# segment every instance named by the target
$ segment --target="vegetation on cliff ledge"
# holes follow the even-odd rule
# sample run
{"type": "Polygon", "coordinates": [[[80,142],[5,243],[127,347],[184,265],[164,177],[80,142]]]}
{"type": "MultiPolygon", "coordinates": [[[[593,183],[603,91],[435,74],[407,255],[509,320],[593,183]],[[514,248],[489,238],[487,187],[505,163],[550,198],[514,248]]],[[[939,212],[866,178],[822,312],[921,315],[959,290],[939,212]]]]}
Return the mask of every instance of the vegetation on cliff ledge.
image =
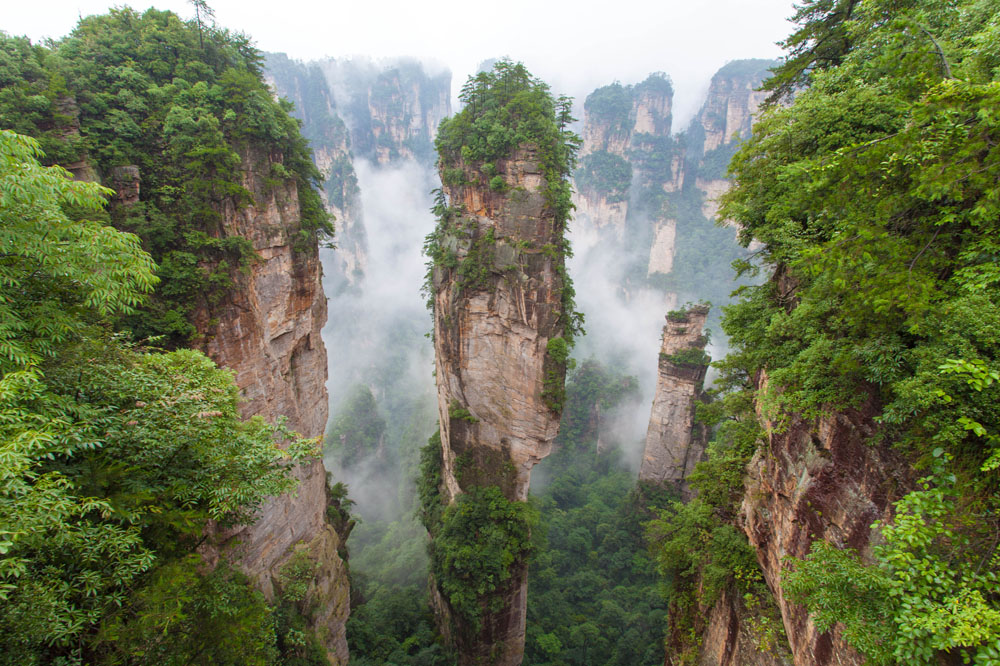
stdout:
{"type": "MultiPolygon", "coordinates": [[[[550,253],[560,280],[561,305],[558,325],[567,341],[582,331],[583,317],[575,308],[575,291],[563,262],[572,253],[564,233],[572,209],[570,175],[575,167],[580,138],[566,127],[573,119],[570,115],[571,99],[564,97],[554,98],[545,83],[533,77],[522,64],[501,59],[491,72],[482,72],[468,79],[460,95],[465,108],[441,122],[436,141],[442,178],[445,183],[465,184],[502,193],[507,191],[507,184],[497,170],[500,161],[512,159],[518,149],[535,149],[542,176],[547,216],[551,217],[555,242],[550,253]],[[481,176],[482,182],[465,182],[471,173],[481,176]]],[[[424,252],[430,258],[424,289],[433,310],[433,274],[435,267],[458,270],[458,288],[482,289],[487,287],[493,274],[516,266],[495,266],[494,246],[498,240],[491,229],[481,234],[462,217],[462,211],[448,203],[442,191],[438,191],[434,211],[439,224],[425,241],[424,252]],[[473,244],[460,258],[458,251],[459,241],[473,244]]]]}
{"type": "MultiPolygon", "coordinates": [[[[723,325],[735,350],[722,364],[735,422],[745,421],[753,401],[778,432],[797,419],[812,420],[866,403],[877,407],[875,444],[892,446],[917,469],[918,486],[894,505],[894,516],[876,525],[881,535],[868,560],[820,541],[785,580],[787,593],[811,609],[821,629],[842,621],[845,638],[875,664],[935,664],[946,655],[979,664],[1000,664],[1000,594],[998,542],[1000,527],[1000,289],[1000,191],[997,174],[1000,163],[1000,38],[995,3],[977,0],[944,3],[927,0],[839,2],[813,0],[798,9],[799,30],[787,41],[791,54],[768,87],[779,94],[807,81],[790,106],[769,109],[730,166],[736,181],[720,214],[739,223],[741,242],[761,241],[760,258],[776,271],[770,282],[742,289],[742,301],[728,311],[723,325]],[[752,380],[764,372],[768,381],[757,390],[752,380]]],[[[717,445],[710,466],[727,456],[747,460],[747,439],[717,445]]]]}
{"type": "MultiPolygon", "coordinates": [[[[315,444],[260,419],[242,421],[232,375],[195,350],[160,353],[137,347],[110,330],[109,319],[131,313],[156,282],[151,257],[141,249],[138,238],[86,218],[100,215],[108,190],[97,185],[72,181],[64,169],[39,165],[39,144],[32,139],[4,130],[0,132],[0,222],[5,250],[0,279],[0,664],[125,664],[150,663],[272,664],[279,656],[279,639],[270,607],[244,576],[223,565],[210,570],[194,550],[206,540],[209,520],[223,528],[249,523],[266,498],[293,489],[292,465],[315,452],[315,444]],[[81,220],[65,215],[71,208],[81,220]]],[[[300,648],[292,646],[283,655],[298,658],[300,648]]]]}
{"type": "Polygon", "coordinates": [[[294,203],[284,200],[286,186],[297,199],[302,219],[289,221],[288,238],[300,252],[315,248],[317,238],[332,232],[332,225],[315,188],[320,178],[297,122],[289,116],[287,103],[275,101],[261,75],[262,58],[246,36],[203,24],[184,21],[171,12],[151,9],[141,14],[127,7],[83,19],[69,37],[48,46],[33,45],[26,39],[0,34],[0,126],[38,138],[49,163],[57,163],[124,190],[134,188],[135,201],[111,207],[111,221],[119,228],[137,235],[158,265],[159,284],[153,296],[124,319],[139,339],[163,335],[168,346],[184,346],[197,332],[191,319],[198,307],[217,305],[257,256],[251,241],[223,227],[223,214],[231,216],[251,205],[265,207],[270,203],[253,197],[277,195],[279,205],[294,203]],[[264,192],[249,192],[245,170],[257,171],[264,181],[264,192]]]}

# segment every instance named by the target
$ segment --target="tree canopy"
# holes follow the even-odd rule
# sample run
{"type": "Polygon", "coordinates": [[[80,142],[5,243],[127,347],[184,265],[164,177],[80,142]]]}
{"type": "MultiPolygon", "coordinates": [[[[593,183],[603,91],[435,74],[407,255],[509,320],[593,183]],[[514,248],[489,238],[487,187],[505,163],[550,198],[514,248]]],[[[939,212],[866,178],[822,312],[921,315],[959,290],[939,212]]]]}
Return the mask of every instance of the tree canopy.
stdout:
{"type": "Polygon", "coordinates": [[[981,575],[996,559],[998,469],[1000,465],[998,355],[1000,276],[998,269],[1000,126],[995,110],[1000,99],[1000,35],[994,3],[977,0],[954,2],[864,0],[857,2],[806,2],[798,14],[800,29],[785,43],[791,53],[767,87],[778,93],[796,91],[791,105],[770,107],[729,166],[736,186],[725,196],[721,216],[738,222],[742,243],[761,242],[757,258],[775,274],[770,282],[741,289],[741,302],[728,310],[723,324],[735,351],[725,362],[728,383],[754,393],[752,378],[765,371],[768,382],[754,395],[760,412],[779,430],[795,418],[811,419],[870,400],[880,408],[877,440],[895,445],[919,469],[937,469],[896,506],[897,516],[880,527],[888,542],[867,565],[817,547],[818,566],[803,566],[793,585],[809,607],[849,624],[848,638],[876,663],[933,663],[940,651],[963,655],[977,663],[993,663],[1000,639],[994,617],[1000,603],[994,578],[981,575]],[[869,576],[852,587],[840,586],[850,568],[869,576]]]}

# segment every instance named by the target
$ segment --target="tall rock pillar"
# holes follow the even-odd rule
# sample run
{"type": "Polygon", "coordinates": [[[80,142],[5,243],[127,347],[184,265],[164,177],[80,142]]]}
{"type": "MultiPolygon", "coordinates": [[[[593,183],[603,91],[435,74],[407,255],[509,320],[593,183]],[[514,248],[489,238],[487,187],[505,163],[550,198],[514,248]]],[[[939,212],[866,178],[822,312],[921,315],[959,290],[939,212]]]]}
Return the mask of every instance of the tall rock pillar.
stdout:
{"type": "Polygon", "coordinates": [[[427,522],[431,535],[435,604],[442,632],[457,650],[461,664],[518,665],[523,657],[530,522],[526,504],[531,468],[549,453],[559,427],[572,307],[570,287],[564,271],[564,228],[569,209],[568,174],[575,146],[557,122],[553,98],[520,66],[502,62],[492,74],[480,75],[464,110],[441,127],[438,143],[443,189],[438,206],[439,226],[428,242],[433,265],[428,286],[432,296],[441,447],[436,479],[441,520],[427,522]],[[510,133],[528,138],[495,154],[482,154],[476,121],[493,106],[494,117],[506,119],[510,133]],[[538,104],[544,116],[530,128],[518,128],[517,111],[503,105],[512,100],[538,104]]]}
{"type": "Polygon", "coordinates": [[[675,487],[685,499],[690,499],[691,493],[686,480],[696,464],[704,457],[706,438],[702,427],[694,422],[695,405],[701,393],[709,359],[704,352],[706,341],[703,331],[709,309],[705,306],[695,306],[687,310],[672,312],[666,317],[659,360],[659,374],[639,476],[639,480],[675,487]]]}

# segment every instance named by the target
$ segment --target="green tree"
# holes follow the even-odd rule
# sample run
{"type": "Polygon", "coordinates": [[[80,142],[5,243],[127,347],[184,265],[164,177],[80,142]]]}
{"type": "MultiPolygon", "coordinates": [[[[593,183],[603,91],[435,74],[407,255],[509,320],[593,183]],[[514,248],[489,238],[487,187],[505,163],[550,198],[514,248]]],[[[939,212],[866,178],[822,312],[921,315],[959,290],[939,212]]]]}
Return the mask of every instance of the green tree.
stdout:
{"type": "MultiPolygon", "coordinates": [[[[249,522],[265,498],[293,488],[292,465],[315,452],[315,442],[300,440],[283,428],[259,420],[241,421],[233,377],[198,352],[147,353],[109,331],[108,320],[133,310],[155,284],[150,256],[141,249],[137,238],[93,221],[71,219],[63,209],[99,211],[107,191],[96,185],[73,181],[61,167],[41,167],[37,141],[0,130],[0,229],[6,250],[0,261],[0,598],[0,664],[90,663],[106,652],[96,630],[110,622],[140,642],[141,627],[158,624],[168,631],[171,619],[157,619],[164,607],[153,599],[188,586],[176,577],[201,576],[189,557],[210,518],[224,526],[249,522]]],[[[214,577],[189,590],[192,605],[209,604],[214,577]]],[[[247,597],[224,612],[253,607],[258,603],[247,597]]],[[[221,643],[242,651],[240,639],[221,643]]],[[[229,663],[247,663],[233,655],[229,663]]]]}
{"type": "Polygon", "coordinates": [[[771,106],[729,166],[736,182],[720,214],[739,223],[741,242],[762,242],[759,258],[775,272],[770,282],[741,290],[742,301],[728,310],[724,325],[734,349],[723,368],[736,394],[731,403],[742,414],[751,403],[776,430],[867,402],[878,407],[876,443],[892,445],[919,470],[950,458],[948,475],[929,481],[896,504],[896,517],[879,528],[887,543],[869,564],[821,544],[789,584],[825,624],[841,620],[848,628],[847,639],[880,663],[931,663],[948,652],[991,664],[996,643],[997,582],[977,575],[995,560],[995,536],[1000,522],[995,465],[1000,411],[995,373],[1000,325],[997,164],[1000,129],[997,116],[999,63],[995,3],[972,0],[953,2],[863,0],[806,3],[802,30],[789,40],[793,56],[769,87],[776,91],[808,83],[787,107],[771,106]],[[749,380],[767,374],[758,391],[749,380]]]}

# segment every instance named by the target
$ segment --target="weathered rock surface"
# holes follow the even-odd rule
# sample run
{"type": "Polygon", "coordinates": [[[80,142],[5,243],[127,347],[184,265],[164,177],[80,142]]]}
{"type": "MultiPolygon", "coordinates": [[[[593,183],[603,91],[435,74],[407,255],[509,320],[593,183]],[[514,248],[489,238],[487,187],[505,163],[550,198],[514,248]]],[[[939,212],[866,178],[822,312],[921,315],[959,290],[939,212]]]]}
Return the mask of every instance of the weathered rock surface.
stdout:
{"type": "Polygon", "coordinates": [[[654,239],[650,250],[647,274],[659,273],[666,274],[670,273],[673,265],[676,237],[676,220],[667,219],[654,226],[654,239]]]}
{"type": "MultiPolygon", "coordinates": [[[[466,181],[475,184],[444,187],[451,204],[465,209],[448,239],[462,262],[473,252],[488,276],[483,284],[463,284],[457,269],[435,268],[434,324],[438,402],[443,452],[443,493],[449,502],[464,490],[476,486],[497,485],[509,500],[526,500],[531,468],[549,453],[559,426],[559,414],[551,409],[544,398],[546,377],[562,385],[564,368],[555,366],[546,354],[549,340],[561,336],[561,254],[546,251],[544,247],[559,247],[562,233],[547,210],[543,192],[545,184],[534,148],[524,148],[496,165],[510,189],[501,195],[488,187],[489,178],[471,167],[464,167],[466,181]]],[[[525,634],[527,569],[518,565],[500,593],[502,610],[485,614],[482,630],[473,637],[456,637],[463,663],[487,663],[514,666],[521,663],[525,634]]],[[[440,615],[447,614],[447,605],[440,597],[435,602],[440,615]]]]}
{"type": "MultiPolygon", "coordinates": [[[[492,229],[495,239],[491,285],[485,289],[463,290],[454,275],[436,274],[435,317],[436,371],[444,453],[444,477],[451,501],[460,491],[453,460],[468,448],[490,449],[514,464],[516,474],[505,490],[511,500],[526,500],[530,469],[548,454],[558,430],[559,415],[547,406],[543,397],[546,344],[562,333],[559,321],[561,280],[555,266],[556,259],[541,248],[560,241],[552,220],[545,212],[544,183],[534,151],[527,148],[498,167],[512,191],[502,195],[474,185],[445,188],[451,202],[465,207],[463,219],[476,225],[469,246],[492,229]],[[475,423],[449,416],[456,406],[470,411],[475,423]]],[[[470,248],[458,246],[459,260],[470,248]]]]}
{"type": "MultiPolygon", "coordinates": [[[[579,192],[574,201],[577,207],[575,217],[578,224],[612,232],[612,241],[620,244],[624,241],[627,225],[652,225],[657,235],[656,248],[646,245],[639,250],[643,253],[649,248],[650,263],[645,267],[647,273],[669,273],[673,262],[674,244],[671,236],[676,222],[667,219],[663,207],[653,203],[648,191],[677,192],[682,189],[684,176],[684,153],[676,139],[671,136],[672,118],[672,89],[668,79],[662,74],[656,74],[633,86],[612,85],[597,91],[588,100],[585,113],[581,156],[608,153],[624,159],[632,168],[632,180],[624,197],[618,192],[603,192],[578,184],[579,192]],[[615,105],[595,103],[602,91],[613,91],[618,101],[615,105]]],[[[589,182],[601,182],[600,178],[590,177],[589,182]]],[[[589,168],[584,158],[582,169],[589,168]]],[[[649,235],[640,231],[641,236],[649,235]]]]}
{"type": "Polygon", "coordinates": [[[719,198],[729,190],[730,182],[725,179],[705,179],[699,178],[695,180],[697,188],[702,191],[704,198],[702,206],[702,213],[708,219],[715,219],[717,215],[720,205],[719,198]]]}
{"type": "Polygon", "coordinates": [[[612,232],[620,243],[623,235],[628,211],[628,201],[609,202],[607,197],[599,193],[587,190],[574,193],[573,202],[576,208],[575,217],[579,220],[586,220],[589,224],[598,229],[606,229],[612,232]]]}
{"type": "Polygon", "coordinates": [[[736,134],[744,140],[750,136],[753,120],[768,93],[756,90],[763,79],[767,77],[774,62],[763,60],[742,60],[733,62],[719,70],[712,78],[706,100],[697,120],[704,131],[703,152],[707,153],[733,141],[736,134]]]}
{"type": "MultiPolygon", "coordinates": [[[[700,609],[707,619],[699,661],[700,666],[792,666],[791,655],[779,636],[772,644],[765,644],[757,611],[749,609],[739,595],[726,588],[711,609],[700,609]]],[[[667,665],[672,666],[668,656],[667,665]]]]}
{"type": "Polygon", "coordinates": [[[706,440],[702,427],[694,423],[695,406],[699,398],[707,369],[707,362],[690,362],[682,357],[685,351],[693,352],[697,355],[704,350],[706,342],[703,331],[709,310],[707,306],[694,306],[685,312],[683,316],[668,316],[663,331],[658,378],[639,475],[639,480],[675,487],[686,500],[692,496],[686,480],[694,467],[704,456],[706,440]]]}
{"type": "Polygon", "coordinates": [[[360,59],[328,59],[315,63],[322,71],[350,132],[352,146],[356,156],[382,165],[409,158],[430,166],[435,158],[433,142],[440,121],[450,113],[451,75],[448,71],[430,73],[418,61],[405,59],[389,62],[376,62],[360,59]]]}
{"type": "Polygon", "coordinates": [[[136,165],[123,166],[113,167],[111,171],[112,189],[115,189],[115,200],[117,204],[127,206],[133,205],[139,201],[140,197],[140,168],[136,165]]]}
{"type": "MultiPolygon", "coordinates": [[[[272,163],[281,161],[281,155],[247,150],[242,155],[243,186],[253,194],[254,205],[239,209],[229,204],[222,209],[223,235],[249,238],[260,257],[245,273],[234,273],[235,285],[223,302],[215,306],[203,305],[194,317],[202,337],[200,347],[217,363],[232,370],[244,401],[241,406],[244,416],[262,415],[269,422],[286,415],[288,427],[307,437],[321,437],[327,420],[326,353],[320,334],[327,315],[316,249],[294,250],[291,239],[299,227],[299,206],[296,185],[290,180],[276,187],[268,183],[272,163]]],[[[320,567],[310,592],[319,603],[313,621],[335,664],[347,663],[346,627],[349,589],[345,565],[337,553],[341,540],[326,520],[326,471],[319,460],[295,468],[299,486],[296,492],[272,499],[261,510],[256,523],[219,534],[218,547],[205,550],[209,560],[223,552],[251,576],[269,599],[273,598],[276,576],[296,548],[306,547],[320,567]]]]}
{"type": "MultiPolygon", "coordinates": [[[[818,633],[805,608],[785,600],[780,579],[785,557],[805,557],[815,539],[822,539],[838,547],[857,549],[865,558],[870,552],[874,521],[888,519],[891,506],[910,486],[906,464],[886,445],[869,443],[875,429],[873,418],[878,413],[870,402],[858,410],[848,410],[815,422],[794,421],[781,433],[768,428],[768,455],[758,454],[749,465],[741,519],[769,587],[775,594],[796,666],[861,665],[864,659],[843,641],[838,631],[818,633]]],[[[759,385],[766,385],[766,377],[760,377],[759,385]]]]}
{"type": "Polygon", "coordinates": [[[337,236],[337,251],[324,251],[324,265],[329,276],[335,276],[337,282],[356,286],[367,270],[368,245],[349,131],[339,112],[335,98],[322,69],[315,63],[307,64],[289,59],[286,54],[266,54],[267,81],[277,96],[286,98],[295,104],[291,114],[302,121],[301,130],[313,149],[313,161],[323,177],[322,195],[326,210],[336,218],[337,236]]]}

